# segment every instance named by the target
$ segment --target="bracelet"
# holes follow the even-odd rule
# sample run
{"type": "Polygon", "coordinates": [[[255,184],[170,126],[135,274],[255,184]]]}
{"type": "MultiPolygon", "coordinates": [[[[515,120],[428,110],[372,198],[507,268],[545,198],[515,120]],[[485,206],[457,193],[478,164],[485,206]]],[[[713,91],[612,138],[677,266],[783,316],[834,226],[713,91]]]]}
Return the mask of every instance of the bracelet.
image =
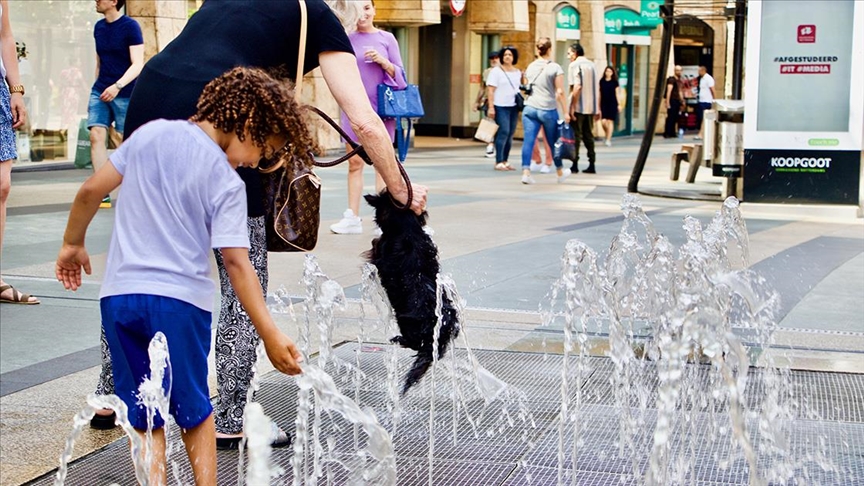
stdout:
{"type": "Polygon", "coordinates": [[[10,94],[16,93],[20,93],[23,96],[25,92],[25,87],[21,84],[18,84],[14,85],[10,85],[9,90],[10,94]]]}

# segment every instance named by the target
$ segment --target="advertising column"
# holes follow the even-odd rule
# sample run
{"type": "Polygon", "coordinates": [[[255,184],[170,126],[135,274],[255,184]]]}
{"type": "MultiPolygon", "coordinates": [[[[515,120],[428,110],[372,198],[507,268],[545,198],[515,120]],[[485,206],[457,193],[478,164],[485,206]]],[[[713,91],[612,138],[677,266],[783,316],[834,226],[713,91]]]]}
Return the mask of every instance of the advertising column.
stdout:
{"type": "Polygon", "coordinates": [[[858,205],[861,174],[862,128],[864,119],[864,3],[851,0],[833,0],[816,2],[795,2],[753,1],[749,3],[744,136],[744,200],[748,202],[838,204],[858,205]]]}

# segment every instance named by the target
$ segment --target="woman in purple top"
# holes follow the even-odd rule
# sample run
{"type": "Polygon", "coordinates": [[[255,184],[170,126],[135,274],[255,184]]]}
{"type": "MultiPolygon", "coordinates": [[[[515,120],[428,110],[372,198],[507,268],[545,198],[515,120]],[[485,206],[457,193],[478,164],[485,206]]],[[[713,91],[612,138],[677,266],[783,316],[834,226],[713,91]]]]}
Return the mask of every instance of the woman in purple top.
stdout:
{"type": "MultiPolygon", "coordinates": [[[[364,0],[362,6],[362,14],[357,26],[357,31],[348,36],[354,50],[362,81],[372,107],[377,110],[378,105],[377,88],[378,84],[385,84],[403,90],[407,85],[397,40],[391,33],[377,29],[373,24],[375,13],[374,0],[364,0]]],[[[363,190],[363,173],[364,163],[360,157],[356,156],[349,159],[348,186],[348,208],[339,222],[330,226],[331,231],[336,234],[362,234],[362,222],[359,216],[360,201],[363,190]]],[[[341,126],[352,138],[356,139],[344,111],[341,116],[341,126]]],[[[395,119],[387,118],[384,122],[392,142],[395,135],[395,119]]],[[[376,192],[384,188],[383,179],[376,175],[376,192]]],[[[350,146],[346,146],[346,150],[351,151],[350,146]]]]}

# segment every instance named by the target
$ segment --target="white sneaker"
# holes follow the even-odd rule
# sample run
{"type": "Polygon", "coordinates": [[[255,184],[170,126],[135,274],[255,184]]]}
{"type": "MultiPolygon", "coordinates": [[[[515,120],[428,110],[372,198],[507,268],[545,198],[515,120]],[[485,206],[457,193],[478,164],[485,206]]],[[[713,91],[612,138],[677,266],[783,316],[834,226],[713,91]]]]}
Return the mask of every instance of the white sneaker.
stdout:
{"type": "Polygon", "coordinates": [[[546,165],[543,165],[540,169],[540,173],[550,173],[551,171],[550,166],[546,165]]]}
{"type": "Polygon", "coordinates": [[[494,150],[494,146],[492,145],[487,145],[485,155],[486,158],[494,158],[495,155],[494,150]]]}
{"type": "Polygon", "coordinates": [[[376,224],[375,223],[375,227],[373,231],[373,235],[376,237],[378,237],[382,236],[383,232],[380,227],[376,224]]]}
{"type": "Polygon", "coordinates": [[[542,171],[542,169],[543,165],[539,163],[532,161],[530,165],[530,171],[533,172],[542,171]]]}
{"type": "Polygon", "coordinates": [[[535,183],[535,181],[532,176],[528,175],[523,175],[521,180],[522,184],[526,184],[526,185],[535,183]]]}
{"type": "Polygon", "coordinates": [[[559,184],[564,182],[572,173],[568,170],[564,170],[561,176],[558,176],[557,182],[559,183],[559,184]]]}
{"type": "Polygon", "coordinates": [[[330,226],[330,231],[336,234],[362,234],[362,219],[355,215],[351,209],[347,209],[343,214],[343,218],[337,223],[330,226]]]}
{"type": "Polygon", "coordinates": [[[611,142],[610,140],[606,140],[604,143],[606,147],[611,147],[611,142]]]}

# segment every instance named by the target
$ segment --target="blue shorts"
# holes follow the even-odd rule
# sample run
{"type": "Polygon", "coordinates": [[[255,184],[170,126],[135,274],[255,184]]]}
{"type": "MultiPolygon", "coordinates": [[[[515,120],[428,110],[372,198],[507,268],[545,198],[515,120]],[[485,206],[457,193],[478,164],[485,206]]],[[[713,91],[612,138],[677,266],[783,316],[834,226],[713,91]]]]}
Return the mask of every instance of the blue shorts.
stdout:
{"type": "Polygon", "coordinates": [[[110,102],[103,102],[100,98],[101,93],[96,90],[91,90],[88,107],[88,114],[87,127],[90,128],[97,126],[108,128],[113,121],[115,130],[121,134],[124,133],[125,121],[129,102],[129,98],[124,98],[116,97],[110,102]]]}
{"type": "MultiPolygon", "coordinates": [[[[170,387],[169,412],[182,429],[192,428],[203,422],[212,412],[207,380],[208,370],[207,357],[209,353],[211,340],[211,313],[185,302],[167,297],[137,294],[104,297],[100,301],[102,324],[110,350],[116,394],[125,402],[129,410],[128,417],[132,426],[139,430],[147,430],[147,411],[139,402],[138,389],[143,380],[150,375],[148,346],[155,333],[160,331],[166,336],[170,357],[170,375],[166,370],[163,388],[167,391],[170,387]]],[[[163,427],[164,420],[157,413],[153,427],[163,427]]]]}
{"type": "Polygon", "coordinates": [[[0,162],[13,159],[17,159],[17,144],[15,135],[12,128],[13,120],[11,111],[10,94],[5,83],[0,82],[0,162]]]}

